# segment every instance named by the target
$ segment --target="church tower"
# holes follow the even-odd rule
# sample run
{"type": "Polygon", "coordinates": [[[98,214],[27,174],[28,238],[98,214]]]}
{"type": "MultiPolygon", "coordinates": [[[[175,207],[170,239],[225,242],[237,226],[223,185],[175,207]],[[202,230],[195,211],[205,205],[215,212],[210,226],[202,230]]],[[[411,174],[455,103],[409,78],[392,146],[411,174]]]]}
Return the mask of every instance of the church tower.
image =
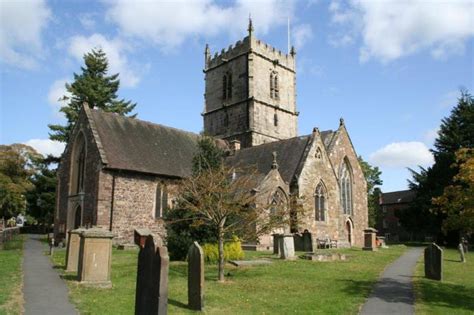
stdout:
{"type": "Polygon", "coordinates": [[[227,49],[211,57],[211,53],[207,44],[205,51],[205,109],[203,114],[204,120],[204,132],[208,135],[228,140],[239,140],[243,148],[297,136],[296,85],[295,51],[293,47],[289,54],[285,54],[254,37],[252,22],[249,19],[248,36],[227,49]]]}

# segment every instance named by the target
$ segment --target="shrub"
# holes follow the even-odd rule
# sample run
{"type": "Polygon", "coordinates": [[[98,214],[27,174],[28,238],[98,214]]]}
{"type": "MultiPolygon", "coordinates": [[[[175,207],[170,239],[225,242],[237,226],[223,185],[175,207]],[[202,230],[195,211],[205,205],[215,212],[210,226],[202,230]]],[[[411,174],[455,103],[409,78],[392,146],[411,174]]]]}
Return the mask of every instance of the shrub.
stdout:
{"type": "MultiPolygon", "coordinates": [[[[236,236],[232,236],[232,241],[225,243],[224,248],[224,254],[225,260],[236,260],[244,258],[244,253],[242,249],[240,240],[236,236]]],[[[204,258],[207,263],[218,263],[218,244],[212,243],[214,244],[206,243],[202,247],[204,254],[204,258]]]]}

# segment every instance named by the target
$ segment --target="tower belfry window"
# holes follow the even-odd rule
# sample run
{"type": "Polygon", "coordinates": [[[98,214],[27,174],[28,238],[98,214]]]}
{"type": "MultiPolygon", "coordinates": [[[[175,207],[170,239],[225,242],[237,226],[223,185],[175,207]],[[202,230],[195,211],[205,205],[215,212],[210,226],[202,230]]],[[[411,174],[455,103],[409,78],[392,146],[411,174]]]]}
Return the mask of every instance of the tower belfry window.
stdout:
{"type": "Polygon", "coordinates": [[[275,72],[271,72],[270,75],[270,97],[273,99],[278,99],[279,97],[279,89],[278,74],[275,72]]]}
{"type": "Polygon", "coordinates": [[[274,126],[278,126],[278,116],[276,112],[274,115],[274,126]]]}
{"type": "Polygon", "coordinates": [[[223,76],[223,84],[222,86],[223,90],[223,94],[222,96],[223,100],[227,100],[231,98],[232,98],[232,75],[229,73],[228,73],[223,76]]]}

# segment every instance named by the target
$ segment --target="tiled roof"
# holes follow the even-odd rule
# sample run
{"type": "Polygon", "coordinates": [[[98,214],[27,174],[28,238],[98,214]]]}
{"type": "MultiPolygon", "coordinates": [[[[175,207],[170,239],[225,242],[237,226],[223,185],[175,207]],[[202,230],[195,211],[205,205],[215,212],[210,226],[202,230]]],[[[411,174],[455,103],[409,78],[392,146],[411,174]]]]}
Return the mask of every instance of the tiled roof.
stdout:
{"type": "Polygon", "coordinates": [[[396,204],[407,203],[411,202],[414,198],[415,196],[415,192],[411,190],[405,190],[401,191],[397,191],[385,193],[382,193],[381,202],[382,205],[391,204],[396,204]]]}

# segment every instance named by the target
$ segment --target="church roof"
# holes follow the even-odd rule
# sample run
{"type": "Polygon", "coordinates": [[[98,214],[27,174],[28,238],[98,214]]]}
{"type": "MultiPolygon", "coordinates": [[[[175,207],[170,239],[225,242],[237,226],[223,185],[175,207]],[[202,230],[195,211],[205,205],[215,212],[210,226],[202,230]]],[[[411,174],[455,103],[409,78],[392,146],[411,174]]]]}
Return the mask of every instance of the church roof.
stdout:
{"type": "Polygon", "coordinates": [[[140,120],[98,110],[90,110],[90,118],[94,123],[100,145],[106,158],[104,162],[107,168],[125,170],[176,177],[186,177],[191,175],[192,167],[192,159],[196,152],[198,135],[193,133],[140,120]]]}
{"type": "Polygon", "coordinates": [[[226,162],[235,167],[255,167],[260,174],[267,174],[271,169],[273,158],[272,152],[277,152],[277,157],[278,169],[284,181],[290,183],[296,173],[306,148],[312,136],[307,135],[268,143],[236,151],[234,155],[229,156],[226,160],[226,162]]]}
{"type": "Polygon", "coordinates": [[[326,149],[329,149],[330,146],[334,137],[335,133],[335,132],[331,130],[328,130],[320,132],[322,140],[326,149]]]}

